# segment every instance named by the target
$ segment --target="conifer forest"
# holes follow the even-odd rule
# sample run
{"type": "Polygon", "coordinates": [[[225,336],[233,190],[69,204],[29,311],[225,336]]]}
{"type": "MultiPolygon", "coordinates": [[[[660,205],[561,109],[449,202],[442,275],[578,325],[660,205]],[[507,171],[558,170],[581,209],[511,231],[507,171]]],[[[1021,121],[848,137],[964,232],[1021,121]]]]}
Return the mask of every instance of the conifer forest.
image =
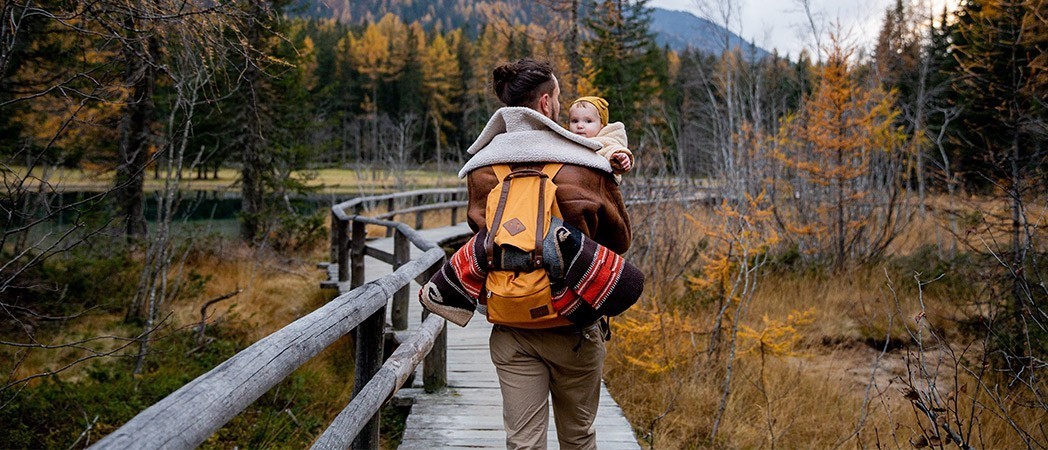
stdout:
{"type": "MultiPolygon", "coordinates": [[[[636,167],[621,180],[623,197],[669,200],[629,206],[634,244],[624,256],[643,271],[647,280],[641,301],[612,321],[604,379],[643,448],[1028,448],[1048,447],[1048,0],[948,0],[945,9],[923,0],[892,0],[874,14],[879,31],[867,42],[808,0],[780,0],[807,17],[799,26],[811,44],[797,55],[736,38],[741,0],[695,0],[715,48],[658,44],[649,0],[90,0],[1,0],[0,5],[0,436],[0,448],[87,448],[176,389],[334,297],[316,263],[331,260],[331,205],[360,196],[430,188],[465,188],[456,174],[499,103],[491,84],[495,66],[527,57],[551,62],[559,79],[562,124],[572,99],[593,94],[608,99],[611,121],[624,122],[636,167]],[[672,201],[702,194],[706,201],[672,201]]],[[[353,341],[349,336],[301,367],[204,442],[206,448],[302,448],[313,443],[353,394],[353,341]]],[[[397,448],[408,410],[387,405],[382,413],[382,448],[397,448]]]]}

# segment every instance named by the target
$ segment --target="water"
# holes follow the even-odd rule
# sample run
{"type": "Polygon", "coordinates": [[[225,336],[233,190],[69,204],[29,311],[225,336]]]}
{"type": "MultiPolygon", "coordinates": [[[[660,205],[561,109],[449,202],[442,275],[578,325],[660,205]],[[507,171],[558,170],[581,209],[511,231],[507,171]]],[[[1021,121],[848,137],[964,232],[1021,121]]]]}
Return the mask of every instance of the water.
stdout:
{"type": "MultiPolygon", "coordinates": [[[[51,235],[57,236],[78,222],[86,225],[83,229],[93,231],[102,228],[108,223],[118,224],[120,220],[117,216],[113,194],[102,197],[96,192],[79,191],[59,193],[32,199],[30,204],[35,206],[34,216],[38,218],[44,217],[48,211],[59,211],[54,217],[34,227],[29,234],[30,241],[51,235]]],[[[211,191],[188,190],[180,192],[176,210],[172,219],[172,227],[176,234],[193,231],[199,231],[233,237],[239,234],[239,214],[241,210],[241,197],[239,191],[211,191]]],[[[335,203],[352,197],[341,193],[338,198],[329,194],[291,197],[287,201],[298,214],[312,214],[328,208],[335,203]]],[[[155,226],[159,204],[158,193],[146,193],[144,212],[148,228],[155,226]]]]}

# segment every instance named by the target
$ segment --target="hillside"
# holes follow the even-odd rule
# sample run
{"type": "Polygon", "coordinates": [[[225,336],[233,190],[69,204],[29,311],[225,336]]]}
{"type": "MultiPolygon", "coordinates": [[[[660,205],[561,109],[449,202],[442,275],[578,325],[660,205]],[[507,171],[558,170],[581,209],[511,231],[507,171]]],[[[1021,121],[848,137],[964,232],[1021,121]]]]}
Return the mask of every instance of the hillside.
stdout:
{"type": "MultiPolygon", "coordinates": [[[[727,37],[728,45],[733,48],[741,48],[745,51],[751,51],[750,43],[738,35],[708,20],[696,16],[688,12],[668,10],[660,8],[653,8],[651,31],[655,33],[658,44],[679,51],[689,47],[704,53],[717,54],[721,53],[725,45],[725,37],[727,37]]],[[[767,51],[759,47],[751,47],[754,54],[754,59],[761,59],[770,55],[767,51]]]]}
{"type": "MultiPolygon", "coordinates": [[[[358,25],[378,20],[387,13],[393,13],[406,22],[418,21],[428,29],[439,27],[444,30],[463,28],[470,32],[475,32],[489,20],[500,19],[522,23],[547,21],[556,12],[538,2],[517,0],[481,1],[453,0],[299,0],[298,6],[293,9],[293,14],[313,18],[332,18],[349,25],[358,25]]],[[[653,7],[651,30],[655,35],[657,44],[679,51],[690,48],[706,53],[718,54],[724,49],[724,37],[728,36],[729,46],[746,48],[750,45],[741,37],[714,23],[684,11],[676,11],[653,7]]],[[[770,55],[764,49],[756,48],[756,59],[770,55]]],[[[583,9],[580,13],[584,17],[587,12],[583,9]]]]}

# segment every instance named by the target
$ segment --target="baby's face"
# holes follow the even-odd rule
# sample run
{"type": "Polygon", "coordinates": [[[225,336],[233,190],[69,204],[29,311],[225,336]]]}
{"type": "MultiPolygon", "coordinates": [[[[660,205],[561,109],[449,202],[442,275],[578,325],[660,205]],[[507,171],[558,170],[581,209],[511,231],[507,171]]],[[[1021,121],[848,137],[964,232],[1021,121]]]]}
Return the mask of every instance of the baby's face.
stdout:
{"type": "Polygon", "coordinates": [[[590,138],[596,136],[602,127],[599,114],[595,106],[587,102],[583,101],[573,105],[569,111],[569,131],[590,138]]]}

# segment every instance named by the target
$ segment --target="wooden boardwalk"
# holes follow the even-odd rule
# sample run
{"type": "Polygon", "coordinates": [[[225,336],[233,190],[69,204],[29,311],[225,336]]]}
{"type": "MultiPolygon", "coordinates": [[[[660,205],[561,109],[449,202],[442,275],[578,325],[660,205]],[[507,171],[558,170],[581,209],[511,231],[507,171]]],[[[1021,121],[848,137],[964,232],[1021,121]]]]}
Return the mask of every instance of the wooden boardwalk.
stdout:
{"type": "MultiPolygon", "coordinates": [[[[505,434],[502,423],[501,396],[494,367],[490,360],[488,349],[488,338],[491,326],[482,316],[475,316],[466,328],[448,323],[448,347],[447,351],[448,387],[444,393],[426,394],[421,388],[421,367],[415,377],[416,386],[403,389],[396,395],[413,403],[400,449],[505,448],[505,434]]],[[[616,402],[602,385],[597,421],[598,449],[640,449],[631,427],[616,402]]],[[[455,226],[421,230],[426,239],[435,242],[444,237],[468,233],[468,227],[463,223],[455,226]]],[[[417,300],[418,285],[412,283],[408,333],[419,326],[421,318],[421,308],[417,300]]],[[[371,280],[390,273],[390,266],[368,257],[365,263],[366,280],[371,280]]],[[[369,246],[392,251],[392,238],[368,242],[369,246]]],[[[548,448],[559,449],[554,423],[551,416],[548,448]]]]}

